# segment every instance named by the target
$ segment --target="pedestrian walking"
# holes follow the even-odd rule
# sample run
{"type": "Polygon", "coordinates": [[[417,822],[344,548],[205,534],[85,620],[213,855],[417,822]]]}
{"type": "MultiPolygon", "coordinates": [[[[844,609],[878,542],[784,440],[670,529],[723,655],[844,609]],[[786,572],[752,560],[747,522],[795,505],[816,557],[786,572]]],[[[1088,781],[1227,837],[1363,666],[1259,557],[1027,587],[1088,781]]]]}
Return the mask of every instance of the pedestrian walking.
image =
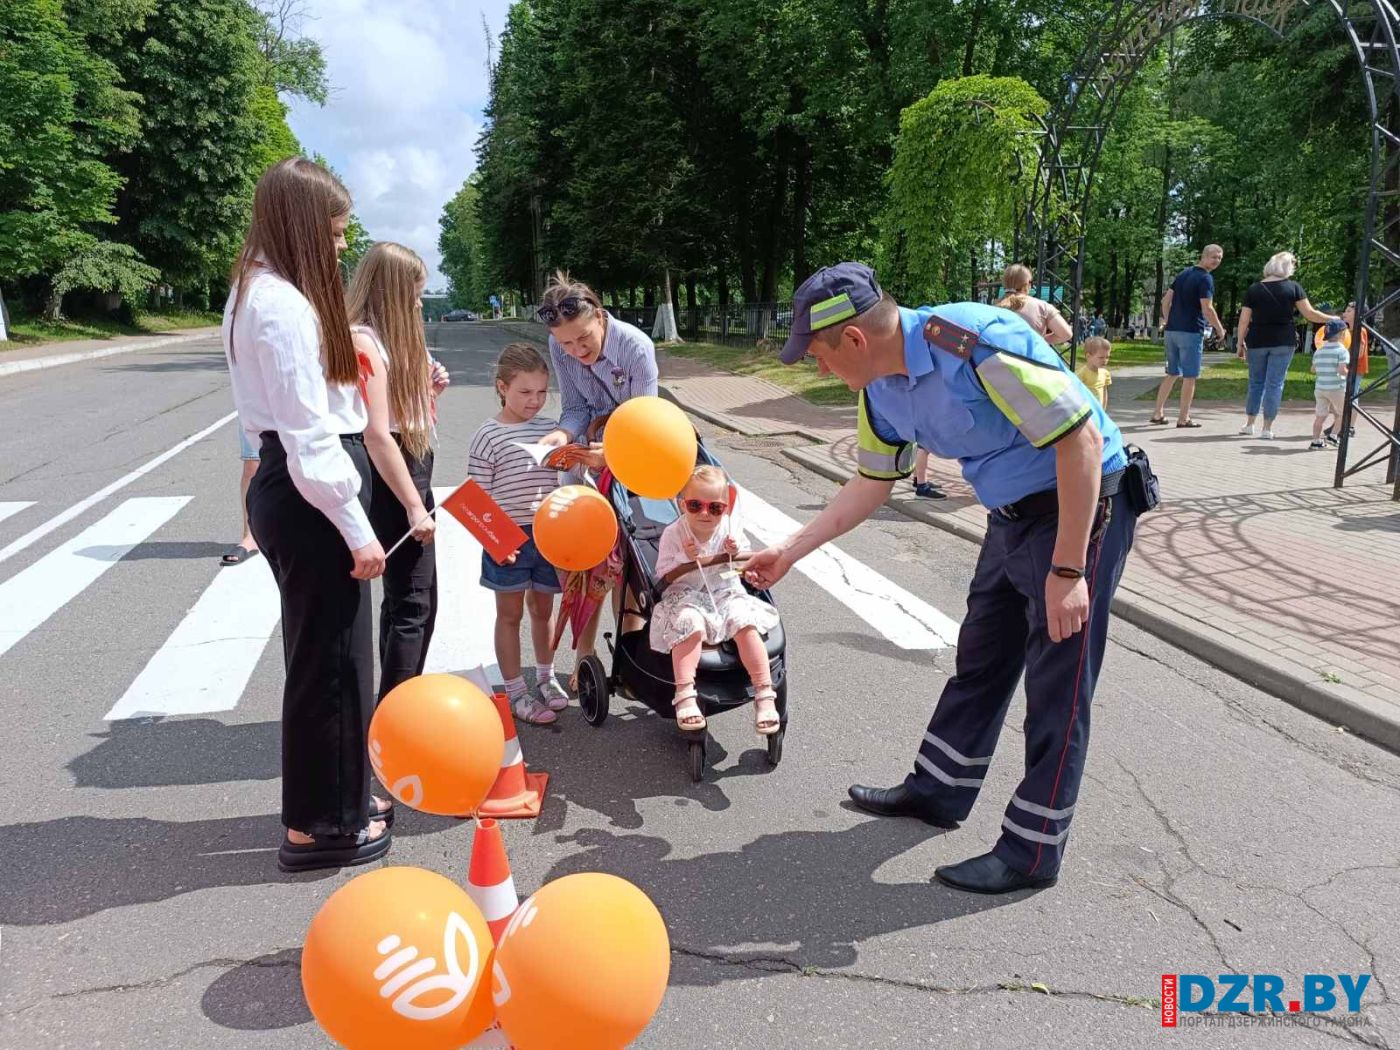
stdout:
{"type": "Polygon", "coordinates": [[[370,796],[367,733],[373,706],[373,654],[369,580],[382,574],[385,554],[369,523],[370,469],[363,434],[368,424],[359,385],[366,380],[350,334],[338,262],[352,208],[348,192],[332,174],[306,158],[294,157],[270,167],[256,185],[251,226],[234,268],[222,333],[236,407],[245,428],[260,435],[260,464],[248,491],[248,510],[252,531],[276,579],[281,599],[285,678],[282,715],[282,821],[287,830],[277,854],[283,870],[305,870],[371,862],[389,850],[391,803],[370,796]]]}
{"type": "Polygon", "coordinates": [[[1208,243],[1202,251],[1197,263],[1182,270],[1176,277],[1163,298],[1161,309],[1167,320],[1164,334],[1166,374],[1159,386],[1154,413],[1149,422],[1155,424],[1166,424],[1165,405],[1179,376],[1182,381],[1181,401],[1176,427],[1195,428],[1201,426],[1191,416],[1191,408],[1202,363],[1205,333],[1213,328],[1221,340],[1225,338],[1225,328],[1213,305],[1214,287],[1212,273],[1223,261],[1223,249],[1218,245],[1208,243]]]}
{"type": "Polygon", "coordinates": [[[1059,345],[1069,342],[1073,334],[1070,324],[1052,304],[1036,297],[1029,292],[1033,274],[1028,267],[1021,264],[1014,264],[1007,267],[1003,274],[1004,297],[994,304],[1022,315],[1034,331],[1052,345],[1059,345]]]}
{"type": "Polygon", "coordinates": [[[1316,323],[1325,324],[1335,318],[1314,308],[1301,284],[1292,279],[1296,266],[1296,257],[1285,250],[1270,257],[1264,268],[1262,280],[1253,283],[1246,291],[1237,326],[1237,357],[1247,361],[1249,376],[1246,397],[1246,420],[1238,434],[1255,436],[1255,420],[1262,410],[1263,420],[1260,437],[1272,440],[1274,423],[1280,409],[1287,372],[1297,345],[1294,330],[1294,312],[1316,323]]]}
{"type": "MultiPolygon", "coordinates": [[[[1319,450],[1326,447],[1323,437],[1324,425],[1330,435],[1333,427],[1339,426],[1342,418],[1346,396],[1348,365],[1348,352],[1341,339],[1347,323],[1340,319],[1333,319],[1325,325],[1325,342],[1314,352],[1311,368],[1316,377],[1314,387],[1315,411],[1310,449],[1319,450]]],[[[1337,438],[1330,438],[1332,444],[1338,443],[1337,438]]]]}
{"type": "Polygon", "coordinates": [[[1049,885],[1058,877],[1087,755],[1090,705],[1104,656],[1112,597],[1132,543],[1137,515],[1151,500],[1129,497],[1129,478],[1147,479],[1145,458],[1127,456],[1118,428],[1054,350],[1017,314],[974,302],[906,310],[882,292],[870,267],[845,261],[809,277],[794,295],[795,324],[780,357],[787,364],[811,355],[822,374],[834,374],[859,394],[857,446],[858,472],[812,521],[782,541],[752,556],[747,572],[752,583],[771,587],[801,558],[862,522],[884,504],[896,480],[908,475],[915,444],[960,461],[964,475],[990,514],[958,641],[957,672],[944,688],[916,756],[913,772],[892,789],[853,785],[849,793],[859,807],[880,815],[913,817],[948,828],[967,817],[980,789],[1017,682],[1026,672],[1025,774],[1002,818],[1000,837],[992,852],[935,870],[942,882],[971,892],[998,893],[1049,885]]]}
{"type": "Polygon", "coordinates": [[[437,615],[437,577],[434,535],[432,480],[434,460],[435,364],[429,356],[423,334],[421,296],[427,280],[427,268],[419,256],[403,245],[377,241],[358,263],[346,300],[356,351],[376,363],[366,387],[368,426],[365,439],[372,466],[371,522],[380,543],[389,549],[410,534],[386,559],[379,623],[379,701],[400,683],[423,673],[437,615]]]}

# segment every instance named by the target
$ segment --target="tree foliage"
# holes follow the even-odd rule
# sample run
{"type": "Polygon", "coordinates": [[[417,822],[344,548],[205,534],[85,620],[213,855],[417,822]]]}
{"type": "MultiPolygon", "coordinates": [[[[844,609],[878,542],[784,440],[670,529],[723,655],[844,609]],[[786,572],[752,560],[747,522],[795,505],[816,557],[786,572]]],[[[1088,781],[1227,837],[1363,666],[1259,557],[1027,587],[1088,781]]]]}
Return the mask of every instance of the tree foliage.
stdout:
{"type": "Polygon", "coordinates": [[[141,261],[139,255],[129,245],[89,238],[70,254],[53,278],[46,313],[49,320],[58,320],[61,316],[63,298],[71,291],[82,290],[117,293],[127,300],[136,300],[159,279],[159,270],[141,261]]]}
{"type": "Polygon", "coordinates": [[[488,302],[492,286],[486,277],[481,242],[478,209],[480,194],[474,180],[469,178],[447,204],[440,219],[439,249],[442,255],[441,270],[449,280],[449,300],[454,308],[482,309],[488,302]]]}

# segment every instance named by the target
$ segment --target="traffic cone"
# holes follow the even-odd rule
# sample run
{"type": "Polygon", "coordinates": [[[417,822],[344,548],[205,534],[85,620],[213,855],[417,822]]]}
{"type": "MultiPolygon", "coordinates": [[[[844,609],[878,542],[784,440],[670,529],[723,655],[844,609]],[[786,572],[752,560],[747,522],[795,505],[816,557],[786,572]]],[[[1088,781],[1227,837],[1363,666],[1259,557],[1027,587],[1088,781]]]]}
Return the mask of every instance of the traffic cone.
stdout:
{"type": "Polygon", "coordinates": [[[493,699],[503,724],[505,739],[505,746],[500,773],[487,798],[479,808],[479,815],[498,818],[534,818],[539,815],[548,780],[548,772],[527,772],[515,728],[514,719],[507,694],[494,692],[493,699]]]}
{"type": "Polygon", "coordinates": [[[473,839],[466,892],[477,905],[486,919],[495,943],[499,943],[500,938],[519,905],[499,823],[491,817],[477,820],[473,839]]]}

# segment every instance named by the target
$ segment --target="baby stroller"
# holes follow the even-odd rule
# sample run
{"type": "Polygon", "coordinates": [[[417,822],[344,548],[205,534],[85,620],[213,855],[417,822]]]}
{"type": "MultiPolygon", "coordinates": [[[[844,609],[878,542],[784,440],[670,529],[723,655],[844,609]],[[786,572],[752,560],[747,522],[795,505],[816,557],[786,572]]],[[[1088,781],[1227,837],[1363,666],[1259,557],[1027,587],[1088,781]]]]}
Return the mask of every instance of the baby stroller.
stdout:
{"type": "MultiPolygon", "coordinates": [[[[602,726],[608,716],[610,696],[615,693],[639,700],[661,716],[674,720],[673,702],[675,686],[669,653],[653,651],[650,644],[650,616],[664,589],[654,573],[661,531],[680,515],[674,501],[653,500],[633,495],[614,477],[606,493],[617,513],[623,542],[623,621],[630,613],[643,621],[640,629],[603,636],[612,660],[612,674],[607,674],[598,656],[585,657],[578,670],[578,697],[585,719],[596,728],[602,726]]],[[[703,650],[696,677],[697,701],[706,718],[752,702],[754,692],[733,640],[703,650]]],[[[784,631],[781,622],[765,638],[780,721],[779,730],[766,738],[768,760],[773,767],[780,763],[788,718],[787,705],[788,678],[784,631]]],[[[689,772],[693,783],[703,779],[707,746],[707,731],[687,732],[689,772]]],[[[697,464],[721,466],[701,441],[698,447],[697,464]]],[[[776,608],[771,592],[757,590],[744,582],[749,591],[776,608]]]]}

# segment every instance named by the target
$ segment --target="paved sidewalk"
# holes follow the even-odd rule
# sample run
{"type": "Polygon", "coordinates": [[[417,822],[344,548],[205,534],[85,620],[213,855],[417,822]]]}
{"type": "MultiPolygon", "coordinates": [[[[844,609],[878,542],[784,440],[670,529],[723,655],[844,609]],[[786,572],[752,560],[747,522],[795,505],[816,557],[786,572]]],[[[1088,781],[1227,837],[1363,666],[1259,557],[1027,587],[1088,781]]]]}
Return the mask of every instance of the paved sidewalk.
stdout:
{"type": "Polygon", "coordinates": [[[30,371],[198,340],[219,335],[219,328],[211,327],[142,336],[120,337],[41,344],[33,347],[17,348],[10,342],[0,343],[0,377],[30,371]]]}
{"type": "MultiPolygon", "coordinates": [[[[1335,453],[1308,451],[1311,406],[1286,406],[1277,423],[1278,440],[1264,441],[1235,435],[1244,418],[1238,405],[1198,402],[1194,415],[1205,426],[1192,432],[1148,425],[1151,403],[1124,400],[1110,403],[1127,441],[1146,448],[1163,483],[1164,507],[1142,519],[1116,608],[1123,617],[1318,716],[1400,751],[1400,510],[1379,468],[1335,491],[1331,486],[1335,453]]],[[[800,433],[813,444],[785,451],[791,458],[838,481],[854,472],[854,409],[815,406],[766,381],[727,374],[706,374],[706,366],[663,353],[662,382],[681,405],[718,424],[750,434],[800,433]]],[[[954,462],[930,459],[930,478],[951,494],[947,501],[921,501],[902,483],[890,505],[969,539],[980,540],[986,520],[954,462]]],[[[1359,430],[1358,438],[1368,451],[1375,441],[1359,430]]]]}

